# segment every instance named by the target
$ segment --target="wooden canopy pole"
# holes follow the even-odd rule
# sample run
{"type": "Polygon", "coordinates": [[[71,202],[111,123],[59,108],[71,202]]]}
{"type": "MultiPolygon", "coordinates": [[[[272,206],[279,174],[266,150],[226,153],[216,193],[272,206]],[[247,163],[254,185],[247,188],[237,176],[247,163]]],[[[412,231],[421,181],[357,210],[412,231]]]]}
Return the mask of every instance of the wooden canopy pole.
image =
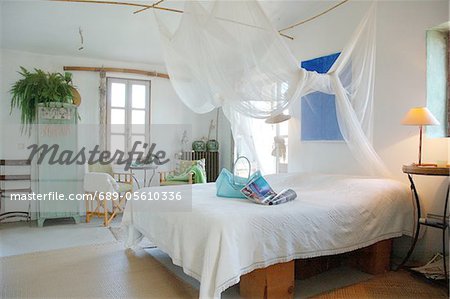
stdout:
{"type": "Polygon", "coordinates": [[[102,71],[107,72],[124,73],[135,74],[154,77],[169,79],[170,79],[168,74],[156,72],[157,71],[148,71],[133,69],[122,68],[102,67],[92,67],[72,66],[64,66],[63,69],[65,71],[79,71],[100,72],[102,71]]]}
{"type": "Polygon", "coordinates": [[[61,2],[84,3],[99,4],[116,5],[131,6],[143,8],[149,8],[167,11],[179,13],[183,13],[183,11],[175,9],[168,8],[155,5],[150,5],[134,3],[127,2],[111,1],[88,0],[87,0],[50,0],[48,1],[61,2]]]}
{"type": "Polygon", "coordinates": [[[158,5],[162,3],[162,2],[166,0],[160,0],[156,2],[149,7],[143,8],[132,13],[135,14],[136,14],[144,11],[148,9],[153,8],[158,5]]]}
{"type": "MultiPolygon", "coordinates": [[[[139,7],[140,9],[136,11],[133,12],[133,14],[136,14],[149,9],[154,9],[172,12],[179,13],[184,13],[184,11],[182,10],[175,9],[159,6],[158,5],[162,3],[164,0],[160,0],[151,5],[142,4],[126,2],[114,1],[110,1],[88,0],[49,0],[47,1],[62,2],[83,3],[98,4],[117,5],[126,6],[139,7]]],[[[294,38],[286,34],[279,32],[280,35],[291,40],[295,39],[294,38]]]]}
{"type": "MultiPolygon", "coordinates": [[[[99,4],[118,5],[140,7],[140,9],[132,13],[135,14],[145,11],[149,9],[155,9],[173,12],[180,13],[184,13],[184,11],[182,10],[173,9],[159,6],[159,5],[166,0],[160,0],[151,5],[142,4],[126,2],[115,1],[85,0],[50,0],[48,1],[64,2],[87,3],[99,4]]],[[[320,13],[297,23],[282,29],[278,31],[280,35],[291,40],[294,40],[294,38],[282,32],[291,29],[311,21],[322,16],[344,4],[351,0],[342,0],[342,1],[320,13]]]]}
{"type": "Polygon", "coordinates": [[[297,23],[287,27],[280,30],[279,31],[280,34],[282,34],[281,32],[291,29],[304,24],[311,21],[316,19],[324,15],[333,10],[346,3],[351,0],[344,0],[318,14],[308,18],[302,21],[298,22],[297,23]]]}

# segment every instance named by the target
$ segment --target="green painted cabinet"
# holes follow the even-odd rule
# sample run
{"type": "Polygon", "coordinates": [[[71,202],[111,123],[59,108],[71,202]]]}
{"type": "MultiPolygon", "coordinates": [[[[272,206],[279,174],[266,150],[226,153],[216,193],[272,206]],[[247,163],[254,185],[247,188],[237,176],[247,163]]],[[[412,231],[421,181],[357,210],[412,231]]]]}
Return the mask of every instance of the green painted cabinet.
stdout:
{"type": "Polygon", "coordinates": [[[65,218],[72,217],[78,224],[80,220],[80,202],[76,200],[68,200],[71,195],[77,194],[77,188],[78,184],[77,175],[77,167],[76,163],[60,163],[71,153],[74,158],[78,148],[77,124],[78,116],[76,106],[70,104],[52,103],[45,106],[41,104],[38,107],[37,144],[41,147],[48,148],[48,153],[44,155],[42,149],[38,158],[43,160],[38,164],[38,192],[42,198],[38,202],[38,226],[42,227],[46,219],[65,218]],[[54,200],[63,197],[67,200],[54,200]]]}

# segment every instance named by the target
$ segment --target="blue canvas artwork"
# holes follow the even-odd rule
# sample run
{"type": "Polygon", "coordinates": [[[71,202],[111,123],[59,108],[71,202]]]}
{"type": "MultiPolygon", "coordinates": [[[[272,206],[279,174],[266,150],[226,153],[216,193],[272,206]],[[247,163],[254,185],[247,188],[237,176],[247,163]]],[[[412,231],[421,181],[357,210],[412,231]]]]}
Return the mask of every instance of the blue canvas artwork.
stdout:
{"type": "MultiPolygon", "coordinates": [[[[301,99],[301,140],[308,141],[333,140],[343,140],[337,120],[336,113],[335,96],[319,92],[315,92],[301,99]]],[[[301,67],[309,71],[315,71],[319,73],[327,73],[341,53],[337,53],[301,62],[301,67]]]]}

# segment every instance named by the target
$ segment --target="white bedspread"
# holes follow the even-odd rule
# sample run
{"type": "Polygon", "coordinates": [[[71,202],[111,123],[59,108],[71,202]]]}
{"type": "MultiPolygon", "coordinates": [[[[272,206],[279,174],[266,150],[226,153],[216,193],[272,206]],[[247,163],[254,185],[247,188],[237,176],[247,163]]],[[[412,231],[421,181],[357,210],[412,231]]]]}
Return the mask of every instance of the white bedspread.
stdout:
{"type": "MultiPolygon", "coordinates": [[[[173,263],[182,267],[185,273],[201,281],[200,298],[220,297],[221,292],[238,282],[240,276],[256,269],[298,258],[307,258],[346,252],[368,246],[381,240],[400,236],[404,234],[411,235],[413,220],[413,210],[407,186],[394,180],[328,175],[292,174],[280,174],[266,177],[276,192],[286,188],[293,188],[299,196],[295,201],[275,206],[266,206],[258,205],[246,200],[219,198],[215,196],[215,184],[205,184],[193,185],[193,195],[192,212],[152,212],[152,203],[147,201],[129,201],[122,220],[129,233],[127,246],[134,246],[143,235],[147,237],[172,258],[173,263]]],[[[158,187],[152,187],[140,191],[156,191],[158,187]]]]}

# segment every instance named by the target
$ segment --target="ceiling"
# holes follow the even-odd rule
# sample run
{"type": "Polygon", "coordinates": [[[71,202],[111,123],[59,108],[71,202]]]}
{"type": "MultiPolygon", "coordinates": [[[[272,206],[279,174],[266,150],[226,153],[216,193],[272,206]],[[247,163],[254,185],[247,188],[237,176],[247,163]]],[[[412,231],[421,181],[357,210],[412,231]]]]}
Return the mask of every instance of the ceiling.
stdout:
{"type": "MultiPolygon", "coordinates": [[[[54,2],[39,0],[30,1],[0,0],[1,28],[1,48],[19,50],[44,54],[73,56],[111,60],[146,63],[158,65],[163,65],[163,57],[158,35],[157,25],[152,9],[134,15],[135,8],[124,6],[78,3],[54,2]],[[81,41],[78,28],[82,29],[84,41],[84,49],[80,51],[81,41]]],[[[320,12],[337,3],[337,1],[279,1],[260,1],[262,7],[277,29],[283,28],[320,12]]],[[[184,1],[165,1],[164,6],[182,8],[184,1]]],[[[164,12],[160,15],[164,18],[172,18],[174,13],[164,12]]],[[[142,3],[151,4],[152,1],[142,1],[142,3]]]]}

